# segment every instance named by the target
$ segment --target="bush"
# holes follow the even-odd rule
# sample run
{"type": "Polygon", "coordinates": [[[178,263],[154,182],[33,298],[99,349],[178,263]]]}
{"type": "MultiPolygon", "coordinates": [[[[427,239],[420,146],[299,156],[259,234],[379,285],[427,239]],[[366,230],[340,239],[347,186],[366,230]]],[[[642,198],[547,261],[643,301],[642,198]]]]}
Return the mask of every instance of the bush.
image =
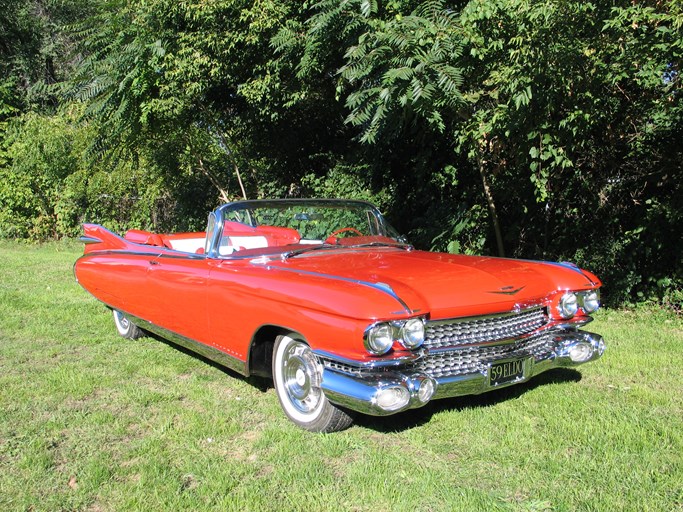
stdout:
{"type": "Polygon", "coordinates": [[[176,203],[156,166],[141,158],[110,161],[97,160],[89,157],[88,145],[92,139],[92,131],[86,123],[76,123],[77,112],[66,111],[52,116],[29,113],[13,122],[7,138],[7,164],[0,168],[0,237],[27,239],[39,241],[79,235],[82,222],[100,223],[115,231],[121,232],[131,228],[153,229],[174,226],[176,203]]]}

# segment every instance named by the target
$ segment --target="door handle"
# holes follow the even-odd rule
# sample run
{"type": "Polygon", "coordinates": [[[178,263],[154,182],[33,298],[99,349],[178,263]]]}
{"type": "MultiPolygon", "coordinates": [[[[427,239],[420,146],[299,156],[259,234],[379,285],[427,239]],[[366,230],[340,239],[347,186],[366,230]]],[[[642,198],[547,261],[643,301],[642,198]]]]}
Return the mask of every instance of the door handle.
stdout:
{"type": "Polygon", "coordinates": [[[158,261],[154,260],[150,260],[149,263],[151,265],[159,265],[160,263],[158,261]]]}

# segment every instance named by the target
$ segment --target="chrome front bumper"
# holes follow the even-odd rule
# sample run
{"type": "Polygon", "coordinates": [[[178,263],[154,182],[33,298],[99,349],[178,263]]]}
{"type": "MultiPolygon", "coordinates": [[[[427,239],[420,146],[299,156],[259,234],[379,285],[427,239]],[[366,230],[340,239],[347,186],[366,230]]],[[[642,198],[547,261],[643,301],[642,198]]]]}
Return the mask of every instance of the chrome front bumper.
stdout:
{"type": "Polygon", "coordinates": [[[549,351],[540,355],[517,353],[514,358],[522,365],[521,375],[511,381],[491,386],[489,373],[491,366],[504,360],[486,361],[484,370],[451,376],[432,376],[425,372],[415,371],[411,362],[394,368],[372,365],[351,366],[348,361],[338,364],[326,353],[316,353],[323,362],[322,388],[327,398],[337,405],[366,414],[380,416],[388,415],[412,408],[421,407],[433,399],[479,394],[526,381],[535,376],[550,369],[574,367],[601,357],[605,349],[605,342],[600,335],[578,330],[562,330],[546,333],[551,339],[549,351]],[[425,386],[433,386],[433,392],[429,393],[425,386]],[[390,403],[393,397],[401,398],[398,402],[390,403]]]}

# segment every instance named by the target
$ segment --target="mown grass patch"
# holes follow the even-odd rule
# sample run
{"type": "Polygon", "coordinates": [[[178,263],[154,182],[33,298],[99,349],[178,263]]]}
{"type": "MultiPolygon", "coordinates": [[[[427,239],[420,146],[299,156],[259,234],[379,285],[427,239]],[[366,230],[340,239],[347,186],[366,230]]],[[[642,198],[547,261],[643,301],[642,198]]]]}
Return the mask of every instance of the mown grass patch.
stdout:
{"type": "Polygon", "coordinates": [[[264,381],[245,379],[152,337],[130,342],[117,337],[109,312],[75,283],[71,268],[81,249],[74,244],[35,247],[0,242],[0,510],[368,510],[494,510],[507,511],[640,510],[683,510],[683,321],[663,311],[602,311],[590,328],[606,338],[609,348],[602,360],[579,369],[548,372],[526,384],[476,397],[439,401],[426,408],[383,419],[362,417],[348,431],[327,435],[311,434],[295,428],[281,413],[275,393],[264,381]]]}

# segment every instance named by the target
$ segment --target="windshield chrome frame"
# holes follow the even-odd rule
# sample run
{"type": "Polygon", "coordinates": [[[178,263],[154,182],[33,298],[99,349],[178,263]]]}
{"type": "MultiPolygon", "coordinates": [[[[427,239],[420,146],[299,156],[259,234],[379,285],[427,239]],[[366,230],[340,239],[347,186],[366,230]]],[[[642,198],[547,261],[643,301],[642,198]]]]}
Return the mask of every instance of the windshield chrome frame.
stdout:
{"type": "MultiPolygon", "coordinates": [[[[260,208],[276,208],[299,204],[321,207],[343,207],[347,205],[371,210],[376,220],[380,226],[396,231],[384,218],[380,211],[370,202],[358,200],[340,199],[295,199],[242,200],[223,204],[210,213],[207,225],[207,240],[206,257],[221,259],[233,259],[245,257],[238,254],[220,255],[219,250],[225,219],[230,212],[260,208]],[[214,228],[209,232],[209,227],[214,228]],[[213,227],[211,221],[213,216],[213,227]]],[[[249,255],[251,259],[255,255],[249,255]]]]}

